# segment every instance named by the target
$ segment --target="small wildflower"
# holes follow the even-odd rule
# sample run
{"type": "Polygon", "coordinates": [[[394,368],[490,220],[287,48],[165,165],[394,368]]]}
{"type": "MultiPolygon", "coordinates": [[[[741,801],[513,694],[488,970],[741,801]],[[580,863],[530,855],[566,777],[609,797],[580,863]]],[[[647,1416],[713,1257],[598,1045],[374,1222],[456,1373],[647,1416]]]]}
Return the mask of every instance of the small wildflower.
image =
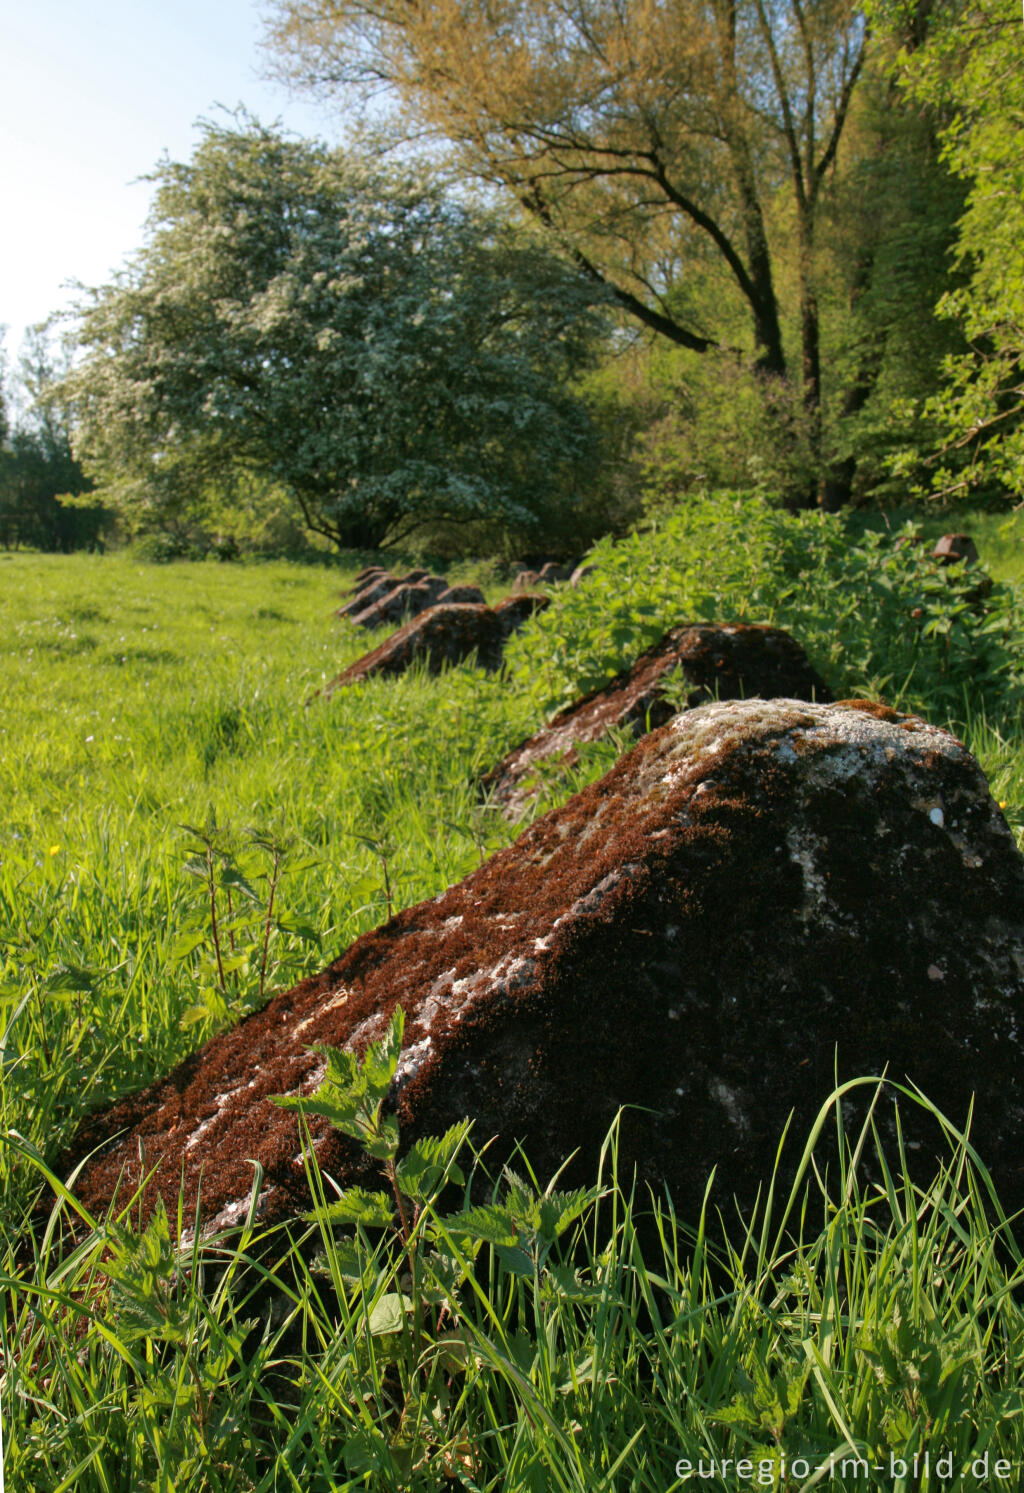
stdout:
{"type": "Polygon", "coordinates": [[[1007,800],[999,801],[998,806],[1003,811],[1007,806],[1007,800]]]}
{"type": "Polygon", "coordinates": [[[48,852],[51,857],[56,856],[60,851],[60,845],[54,845],[49,848],[49,852],[48,852]]]}

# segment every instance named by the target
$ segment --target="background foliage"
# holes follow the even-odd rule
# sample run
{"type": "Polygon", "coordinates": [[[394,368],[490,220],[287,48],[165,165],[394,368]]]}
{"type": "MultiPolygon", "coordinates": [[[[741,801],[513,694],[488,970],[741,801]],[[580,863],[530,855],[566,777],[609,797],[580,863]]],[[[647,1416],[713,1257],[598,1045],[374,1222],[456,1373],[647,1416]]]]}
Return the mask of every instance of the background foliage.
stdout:
{"type": "Polygon", "coordinates": [[[7,549],[24,545],[52,552],[101,547],[115,516],[101,505],[82,498],[92,487],[72,453],[70,411],[54,394],[55,385],[68,368],[66,349],[57,346],[47,326],[30,329],[20,354],[19,380],[22,408],[11,414],[10,389],[0,345],[0,545],[7,549]]]}
{"type": "Polygon", "coordinates": [[[909,93],[923,107],[939,108],[947,119],[941,136],[944,161],[966,191],[965,207],[957,226],[954,261],[958,275],[937,302],[938,317],[961,328],[968,350],[948,355],[943,365],[944,387],[926,406],[944,436],[931,458],[936,486],[951,493],[999,488],[1024,498],[1024,384],[1020,375],[1024,348],[1024,28],[1016,8],[1002,0],[973,0],[968,4],[941,8],[929,46],[919,54],[901,56],[902,80],[909,93]]]}

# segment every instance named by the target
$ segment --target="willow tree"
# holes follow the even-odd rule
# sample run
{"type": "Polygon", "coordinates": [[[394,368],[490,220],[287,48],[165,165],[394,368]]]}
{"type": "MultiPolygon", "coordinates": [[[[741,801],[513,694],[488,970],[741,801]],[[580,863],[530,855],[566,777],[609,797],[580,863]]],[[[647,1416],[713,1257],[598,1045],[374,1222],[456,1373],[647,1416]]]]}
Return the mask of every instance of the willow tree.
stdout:
{"type": "Polygon", "coordinates": [[[389,86],[421,124],[452,143],[464,168],[510,192],[637,321],[697,354],[730,345],[730,316],[695,292],[709,265],[723,271],[749,327],[749,351],[762,375],[788,377],[771,217],[791,220],[798,304],[801,396],[817,443],[822,392],[815,244],[823,197],[864,60],[865,30],[855,0],[431,0],[275,0],[268,36],[279,70],[293,82],[324,91],[389,86]]]}

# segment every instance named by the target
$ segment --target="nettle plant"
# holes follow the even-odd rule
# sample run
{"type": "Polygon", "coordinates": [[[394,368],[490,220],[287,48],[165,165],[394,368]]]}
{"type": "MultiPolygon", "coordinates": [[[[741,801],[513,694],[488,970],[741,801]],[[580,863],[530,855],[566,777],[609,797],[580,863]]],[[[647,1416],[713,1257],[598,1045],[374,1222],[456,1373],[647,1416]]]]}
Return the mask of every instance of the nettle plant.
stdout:
{"type": "Polygon", "coordinates": [[[295,837],[284,837],[253,827],[240,834],[219,824],[211,809],[204,826],[181,825],[189,840],[184,870],[201,884],[203,894],[183,920],[169,953],[172,963],[189,962],[197,982],[198,998],[180,1018],[183,1028],[208,1021],[217,1031],[262,1005],[268,982],[286,962],[293,962],[297,945],[319,945],[319,932],[307,921],[279,908],[279,891],[282,877],[309,869],[318,863],[316,858],[304,855],[295,837]]]}
{"type": "Polygon", "coordinates": [[[888,534],[858,533],[848,521],[824,514],[791,514],[736,494],[720,493],[696,499],[646,530],[620,540],[604,539],[587,554],[591,570],[579,587],[559,589],[549,606],[509,641],[505,657],[509,679],[538,699],[538,713],[569,704],[628,665],[671,627],[686,621],[771,623],[791,632],[838,696],[877,695],[893,706],[925,711],[934,720],[962,719],[964,710],[1000,715],[1018,707],[1024,688],[1020,601],[1014,588],[991,581],[975,568],[937,565],[911,524],[888,534]]]}
{"type": "Polygon", "coordinates": [[[589,1212],[599,1189],[555,1190],[556,1177],[543,1192],[505,1166],[489,1201],[474,1204],[471,1198],[482,1155],[470,1145],[471,1120],[459,1121],[440,1136],[421,1137],[402,1149],[398,1119],[388,1106],[402,1048],[404,1013],[398,1006],[383,1037],[369,1046],[362,1060],[349,1050],[318,1047],[326,1071],[313,1094],[277,1096],[275,1103],[302,1116],[306,1160],[316,1205],[307,1220],[319,1225],[325,1245],[322,1264],[341,1298],[356,1287],[362,1309],[362,1336],[374,1389],[345,1444],[344,1460],[349,1473],[408,1476],[432,1455],[446,1465],[472,1466],[472,1447],[452,1443],[448,1432],[459,1395],[459,1380],[467,1371],[509,1373],[510,1363],[492,1360],[494,1349],[461,1305],[466,1292],[474,1293],[487,1318],[495,1313],[475,1264],[481,1248],[488,1245],[505,1276],[536,1288],[536,1297],[576,1290],[574,1272],[552,1257],[563,1234],[589,1212]],[[376,1164],[384,1184],[378,1189],[351,1185],[329,1201],[305,1121],[315,1114],[358,1142],[364,1156],[376,1164]],[[451,1213],[440,1210],[444,1193],[463,1188],[462,1206],[451,1213]],[[468,1153],[472,1162],[468,1179],[463,1164],[468,1153]]]}

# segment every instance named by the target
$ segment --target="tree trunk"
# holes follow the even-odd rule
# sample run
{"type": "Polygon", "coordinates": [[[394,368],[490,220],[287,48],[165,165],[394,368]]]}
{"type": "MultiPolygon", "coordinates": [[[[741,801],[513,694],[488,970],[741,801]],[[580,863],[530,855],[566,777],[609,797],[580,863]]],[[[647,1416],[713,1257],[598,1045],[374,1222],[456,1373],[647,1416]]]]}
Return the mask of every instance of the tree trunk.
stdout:
{"type": "Polygon", "coordinates": [[[741,134],[734,134],[728,142],[740,198],[744,240],[747,252],[750,286],[747,296],[753,316],[755,343],[758,350],[756,365],[760,372],[772,377],[785,377],[786,364],[773,279],[771,255],[747,139],[741,134]]]}
{"type": "Polygon", "coordinates": [[[794,494],[791,506],[795,511],[813,509],[822,501],[821,472],[822,425],[821,404],[820,318],[814,279],[814,202],[803,200],[800,205],[798,216],[798,263],[801,345],[801,379],[800,400],[803,417],[803,428],[797,436],[804,444],[810,461],[806,480],[794,494]]]}

